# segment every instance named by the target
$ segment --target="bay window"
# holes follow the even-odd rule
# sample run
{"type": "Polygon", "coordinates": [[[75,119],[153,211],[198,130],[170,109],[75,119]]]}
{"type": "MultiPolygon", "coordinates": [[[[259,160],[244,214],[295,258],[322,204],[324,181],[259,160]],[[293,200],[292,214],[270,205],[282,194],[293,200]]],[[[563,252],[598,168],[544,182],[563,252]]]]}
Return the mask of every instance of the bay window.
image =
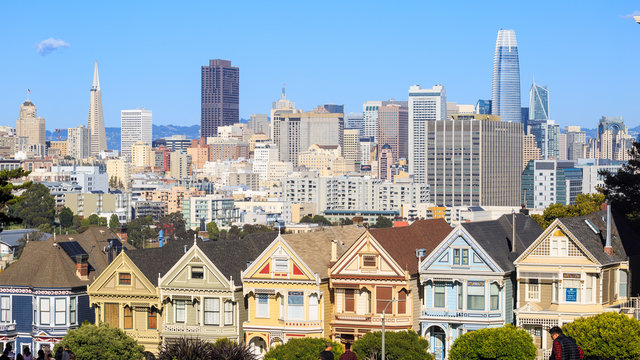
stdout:
{"type": "Polygon", "coordinates": [[[493,310],[499,310],[499,289],[498,284],[494,283],[493,282],[490,286],[490,309],[493,310]]]}
{"type": "Polygon", "coordinates": [[[55,325],[65,325],[66,321],[66,299],[64,298],[55,298],[55,325]]]}
{"type": "Polygon", "coordinates": [[[204,325],[220,325],[220,298],[204,298],[204,325]]]}
{"type": "Polygon", "coordinates": [[[233,302],[231,301],[226,301],[224,304],[224,317],[225,321],[224,324],[227,325],[233,325],[233,302]]]}
{"type": "Polygon", "coordinates": [[[50,299],[48,298],[40,298],[39,300],[40,318],[40,322],[38,322],[42,325],[49,325],[50,323],[50,299]]]}
{"type": "Polygon", "coordinates": [[[483,281],[469,281],[467,284],[467,310],[485,310],[485,289],[483,281]]]}
{"type": "Polygon", "coordinates": [[[437,308],[443,308],[445,305],[445,283],[443,282],[435,282],[434,287],[434,307],[437,308]]]}
{"type": "Polygon", "coordinates": [[[303,292],[299,292],[290,291],[288,294],[288,315],[287,319],[292,320],[304,320],[304,297],[303,292]]]}

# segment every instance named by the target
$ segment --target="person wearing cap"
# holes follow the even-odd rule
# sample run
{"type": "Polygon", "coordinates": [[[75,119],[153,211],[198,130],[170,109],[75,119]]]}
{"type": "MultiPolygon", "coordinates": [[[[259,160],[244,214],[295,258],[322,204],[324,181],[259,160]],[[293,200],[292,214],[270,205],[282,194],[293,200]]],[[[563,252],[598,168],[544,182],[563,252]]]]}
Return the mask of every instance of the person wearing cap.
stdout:
{"type": "Polygon", "coordinates": [[[561,328],[556,325],[549,330],[550,335],[553,340],[552,352],[549,360],[579,360],[584,359],[584,351],[579,347],[574,339],[564,335],[561,328]]]}

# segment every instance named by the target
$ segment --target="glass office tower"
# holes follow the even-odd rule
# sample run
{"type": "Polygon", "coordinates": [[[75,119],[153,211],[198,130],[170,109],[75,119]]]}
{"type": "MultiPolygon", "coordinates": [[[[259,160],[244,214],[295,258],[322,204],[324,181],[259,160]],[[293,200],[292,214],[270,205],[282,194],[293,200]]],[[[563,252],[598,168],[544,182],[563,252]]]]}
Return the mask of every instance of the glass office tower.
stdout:
{"type": "Polygon", "coordinates": [[[504,30],[500,29],[498,33],[496,44],[494,59],[492,97],[492,114],[501,116],[501,121],[516,122],[521,122],[521,105],[520,84],[519,61],[516,37],[514,30],[504,30]]]}

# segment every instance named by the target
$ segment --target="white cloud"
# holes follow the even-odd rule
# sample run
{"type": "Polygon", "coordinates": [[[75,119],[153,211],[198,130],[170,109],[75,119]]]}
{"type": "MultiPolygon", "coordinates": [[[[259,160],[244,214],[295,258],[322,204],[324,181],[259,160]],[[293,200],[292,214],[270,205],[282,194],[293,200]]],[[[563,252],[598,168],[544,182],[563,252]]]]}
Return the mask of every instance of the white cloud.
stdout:
{"type": "Polygon", "coordinates": [[[70,47],[70,44],[60,39],[49,38],[49,39],[44,40],[37,44],[37,52],[41,55],[46,55],[54,51],[59,48],[65,47],[66,48],[70,47]]]}
{"type": "Polygon", "coordinates": [[[635,16],[640,16],[640,11],[636,10],[635,11],[629,14],[620,16],[621,18],[626,19],[631,19],[635,16]]]}

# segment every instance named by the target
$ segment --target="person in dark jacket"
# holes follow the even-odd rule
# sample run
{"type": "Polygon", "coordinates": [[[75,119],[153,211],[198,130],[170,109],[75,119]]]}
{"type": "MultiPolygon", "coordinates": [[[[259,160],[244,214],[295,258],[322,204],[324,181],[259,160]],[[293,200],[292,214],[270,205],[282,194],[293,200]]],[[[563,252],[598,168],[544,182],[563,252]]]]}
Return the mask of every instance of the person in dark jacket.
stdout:
{"type": "Polygon", "coordinates": [[[345,346],[345,352],[341,355],[339,360],[357,360],[357,357],[355,353],[351,351],[351,343],[347,342],[344,346],[345,346]]]}
{"type": "Polygon", "coordinates": [[[325,348],[324,351],[321,352],[319,356],[319,360],[334,360],[334,357],[332,352],[332,346],[330,342],[325,348]]]}
{"type": "Polygon", "coordinates": [[[38,351],[38,355],[37,360],[45,360],[46,358],[45,359],[45,354],[43,350],[41,349],[39,350],[38,351]]]}
{"type": "Polygon", "coordinates": [[[561,328],[556,325],[549,330],[549,332],[553,340],[552,352],[549,360],[579,360],[584,359],[584,351],[579,347],[574,339],[564,335],[561,328]]]}

